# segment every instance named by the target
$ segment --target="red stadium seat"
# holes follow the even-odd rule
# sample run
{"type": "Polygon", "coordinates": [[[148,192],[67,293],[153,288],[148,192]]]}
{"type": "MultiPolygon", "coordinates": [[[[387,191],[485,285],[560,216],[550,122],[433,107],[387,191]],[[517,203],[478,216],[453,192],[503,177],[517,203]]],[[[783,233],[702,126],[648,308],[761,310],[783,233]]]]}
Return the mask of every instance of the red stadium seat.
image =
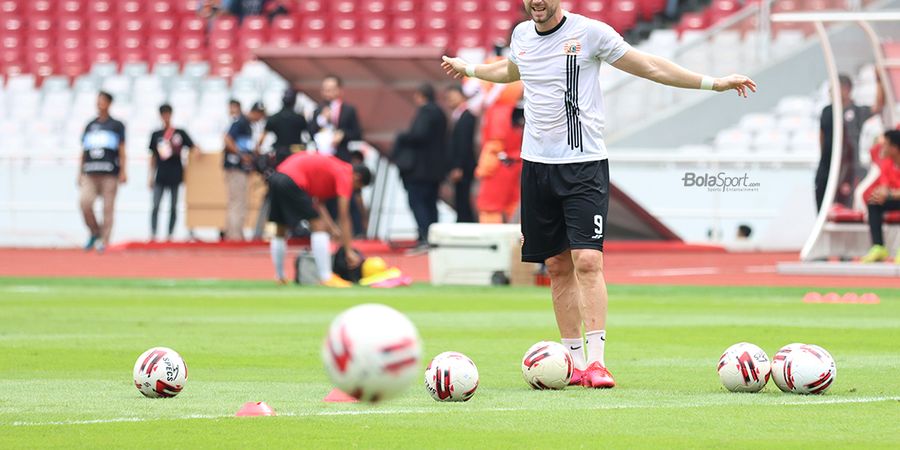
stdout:
{"type": "Polygon", "coordinates": [[[707,17],[703,12],[693,12],[689,13],[684,13],[679,24],[676,29],[679,35],[685,31],[690,30],[700,30],[704,29],[708,26],[707,17]]]}
{"type": "Polygon", "coordinates": [[[26,50],[25,54],[27,67],[29,71],[39,77],[45,77],[53,74],[56,66],[54,46],[56,43],[49,32],[43,32],[30,30],[26,44],[26,50]]]}
{"type": "Polygon", "coordinates": [[[329,39],[329,24],[324,15],[309,15],[303,17],[301,21],[299,41],[304,45],[311,47],[320,47],[326,45],[329,39]]]}
{"type": "Polygon", "coordinates": [[[136,62],[141,62],[146,60],[146,51],[145,40],[143,34],[134,33],[130,34],[120,35],[117,42],[118,46],[118,58],[117,62],[121,64],[126,64],[136,62]]]}
{"type": "Polygon", "coordinates": [[[360,8],[362,13],[366,15],[373,14],[377,15],[382,14],[387,14],[390,10],[389,0],[372,0],[363,3],[360,8]]]}
{"type": "Polygon", "coordinates": [[[138,0],[119,0],[117,7],[117,15],[121,18],[127,18],[139,16],[145,11],[145,2],[138,0]]]}
{"type": "Polygon", "coordinates": [[[210,70],[212,75],[227,78],[231,78],[237,73],[240,68],[241,64],[236,53],[235,52],[221,51],[213,51],[210,57],[210,70]]]}
{"type": "Polygon", "coordinates": [[[48,16],[54,14],[54,4],[49,0],[30,0],[25,2],[24,2],[27,6],[25,12],[26,16],[30,17],[33,16],[48,16]]]}
{"type": "Polygon", "coordinates": [[[327,13],[329,11],[326,0],[304,0],[299,3],[299,15],[304,16],[309,15],[320,16],[327,13]]]}
{"type": "Polygon", "coordinates": [[[189,36],[180,38],[177,42],[177,54],[180,62],[185,63],[204,61],[206,61],[208,53],[206,43],[205,36],[199,35],[201,36],[189,36]]]}
{"type": "Polygon", "coordinates": [[[637,5],[635,0],[613,0],[608,10],[607,18],[606,22],[621,34],[634,27],[637,21],[638,17],[637,5]]]}
{"type": "Polygon", "coordinates": [[[87,2],[83,0],[60,0],[57,12],[58,16],[62,18],[69,17],[84,17],[86,20],[87,10],[87,2]]]}
{"type": "Polygon", "coordinates": [[[92,34],[94,35],[89,35],[87,49],[88,58],[90,62],[110,62],[116,60],[118,54],[114,45],[114,34],[92,34]]]}
{"type": "Polygon", "coordinates": [[[201,0],[175,0],[174,7],[176,11],[179,15],[184,17],[195,14],[199,6],[201,0]]]}
{"type": "Polygon", "coordinates": [[[115,13],[115,7],[112,0],[90,0],[88,9],[88,13],[91,18],[98,16],[107,16],[115,13]]]}
{"type": "Polygon", "coordinates": [[[606,10],[608,6],[608,0],[582,0],[577,11],[581,14],[594,19],[602,20],[605,18],[606,10]]]}
{"type": "Polygon", "coordinates": [[[61,50],[66,49],[76,49],[80,52],[85,44],[86,38],[85,24],[81,19],[75,18],[67,18],[60,21],[57,37],[57,40],[61,46],[61,50]]]}
{"type": "Polygon", "coordinates": [[[392,29],[391,31],[393,44],[402,47],[413,47],[422,42],[423,37],[423,33],[420,27],[421,21],[420,17],[415,14],[402,14],[400,15],[395,15],[392,24],[392,29]]]}
{"type": "Polygon", "coordinates": [[[330,0],[329,5],[329,11],[333,14],[353,14],[357,13],[357,2],[353,0],[330,0]]]}
{"type": "Polygon", "coordinates": [[[28,25],[28,35],[33,35],[42,34],[53,35],[56,31],[56,22],[52,16],[45,15],[43,16],[34,16],[30,17],[28,25]]]}
{"type": "Polygon", "coordinates": [[[186,17],[180,21],[179,34],[183,39],[185,37],[204,36],[206,31],[207,24],[207,20],[200,17],[193,16],[195,17],[186,17]]]}
{"type": "Polygon", "coordinates": [[[158,35],[150,38],[148,42],[148,47],[147,54],[148,60],[151,64],[176,62],[178,60],[178,56],[176,52],[176,41],[173,37],[164,35],[158,35]]]}
{"type": "Polygon", "coordinates": [[[523,3],[519,0],[494,0],[496,1],[487,2],[486,10],[489,15],[494,17],[498,16],[507,17],[517,20],[522,19],[524,12],[523,3]]]}
{"type": "Polygon", "coordinates": [[[166,16],[164,17],[159,17],[148,21],[150,26],[150,32],[154,35],[158,35],[175,36],[178,31],[178,27],[179,23],[177,17],[173,16],[166,16]]]}
{"type": "Polygon", "coordinates": [[[172,0],[150,0],[145,2],[146,13],[148,17],[155,17],[170,16],[175,13],[175,9],[172,0]]]}
{"type": "Polygon", "coordinates": [[[512,17],[494,16],[487,19],[485,38],[485,44],[493,44],[502,41],[506,46],[509,43],[513,29],[518,22],[512,17]]]}
{"type": "Polygon", "coordinates": [[[390,16],[387,14],[373,14],[366,14],[362,20],[362,33],[361,37],[363,45],[371,47],[381,47],[390,44],[390,16]]]}
{"type": "Polygon", "coordinates": [[[457,21],[456,26],[455,40],[450,44],[455,48],[471,48],[484,47],[484,23],[482,19],[476,15],[470,15],[457,21]]]}
{"type": "Polygon", "coordinates": [[[390,0],[390,11],[395,14],[410,14],[418,12],[421,10],[420,0],[390,0]]]}
{"type": "Polygon", "coordinates": [[[269,42],[274,45],[281,48],[289,47],[295,45],[298,41],[297,27],[299,22],[294,16],[286,15],[281,15],[274,18],[271,27],[270,38],[269,42]]]}
{"type": "Polygon", "coordinates": [[[0,18],[6,18],[17,17],[23,14],[24,5],[21,5],[19,0],[0,0],[0,18]]]}
{"type": "Polygon", "coordinates": [[[648,21],[652,20],[655,15],[663,11],[666,6],[666,0],[642,0],[638,2],[638,7],[639,17],[643,20],[648,21]]]}
{"type": "Polygon", "coordinates": [[[480,15],[484,10],[483,3],[479,0],[456,0],[455,13],[461,15],[480,15]]]}
{"type": "Polygon", "coordinates": [[[18,17],[11,16],[0,18],[0,38],[8,36],[15,36],[20,38],[24,37],[25,31],[25,21],[18,17]]]}
{"type": "Polygon", "coordinates": [[[352,14],[336,14],[332,16],[331,26],[332,28],[331,43],[340,47],[351,47],[357,44],[360,40],[359,35],[359,31],[357,27],[357,15],[352,14]]]}
{"type": "Polygon", "coordinates": [[[741,7],[737,0],[713,0],[713,1],[707,10],[707,24],[712,25],[738,11],[741,7]]]}
{"type": "Polygon", "coordinates": [[[140,18],[130,18],[118,22],[119,27],[118,32],[118,39],[143,39],[147,33],[146,22],[140,18]]]}
{"type": "Polygon", "coordinates": [[[239,33],[239,44],[242,54],[242,60],[247,60],[255,58],[254,51],[264,45],[269,40],[269,24],[267,18],[260,16],[253,16],[243,19],[239,33]]]}
{"type": "Polygon", "coordinates": [[[421,44],[426,46],[448,50],[453,42],[453,36],[451,33],[438,31],[426,30],[421,37],[421,44]]]}

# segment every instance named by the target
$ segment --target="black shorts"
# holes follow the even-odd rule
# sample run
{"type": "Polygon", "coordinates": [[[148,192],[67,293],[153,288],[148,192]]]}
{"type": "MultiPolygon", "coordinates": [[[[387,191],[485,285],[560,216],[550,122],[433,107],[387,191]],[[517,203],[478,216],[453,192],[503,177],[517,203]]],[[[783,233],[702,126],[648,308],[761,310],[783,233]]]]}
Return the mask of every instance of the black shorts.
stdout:
{"type": "Polygon", "coordinates": [[[521,179],[521,227],[524,240],[522,248],[522,260],[526,262],[541,262],[568,249],[594,249],[602,251],[609,203],[609,169],[607,160],[578,163],[562,164],[546,164],[524,161],[521,179]]]}
{"type": "Polygon", "coordinates": [[[314,219],[319,216],[313,204],[311,197],[288,176],[276,171],[268,180],[269,186],[268,195],[270,202],[269,220],[278,224],[293,228],[299,225],[301,221],[314,219]]]}

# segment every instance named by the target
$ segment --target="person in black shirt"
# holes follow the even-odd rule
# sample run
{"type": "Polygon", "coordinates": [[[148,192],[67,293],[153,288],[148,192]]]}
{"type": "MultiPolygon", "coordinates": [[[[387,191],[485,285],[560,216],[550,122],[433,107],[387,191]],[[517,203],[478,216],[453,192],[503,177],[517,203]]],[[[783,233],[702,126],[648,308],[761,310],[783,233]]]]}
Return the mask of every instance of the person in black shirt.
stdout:
{"type": "Polygon", "coordinates": [[[183,130],[171,126],[172,108],[168,103],[159,107],[160,116],[163,123],[162,129],[154,131],[150,139],[149,149],[151,154],[149,177],[149,186],[153,192],[153,206],[151,214],[151,231],[150,240],[154,241],[156,237],[159,208],[163,194],[168,190],[170,199],[170,210],[167,239],[172,240],[176,220],[178,195],[179,187],[183,181],[184,170],[182,160],[182,149],[197,150],[190,136],[183,130]]]}
{"type": "Polygon", "coordinates": [[[285,92],[282,102],[282,110],[268,118],[265,127],[265,132],[259,138],[256,148],[258,153],[268,132],[274,133],[276,139],[273,145],[274,155],[274,165],[276,166],[293,153],[299,152],[305,149],[306,139],[304,135],[308,128],[307,120],[295,111],[297,92],[289,89],[285,92]]]}
{"type": "Polygon", "coordinates": [[[84,250],[95,249],[102,253],[109,241],[114,218],[114,206],[118,184],[127,182],[125,142],[125,128],[123,123],[110,117],[109,108],[113,100],[112,94],[100,91],[97,102],[98,116],[86,126],[82,139],[83,149],[78,180],[81,189],[80,196],[80,205],[84,219],[91,235],[84,250]],[[98,224],[93,209],[93,205],[99,195],[103,200],[103,224],[98,224]]]}
{"type": "Polygon", "coordinates": [[[233,120],[224,138],[225,146],[224,163],[226,187],[227,207],[225,230],[225,239],[235,241],[240,241],[244,240],[243,229],[248,206],[247,193],[250,172],[253,166],[253,161],[252,157],[254,148],[252,141],[252,131],[249,120],[242,114],[240,102],[232,99],[229,103],[230,113],[233,120]]]}
{"type": "MultiPolygon", "coordinates": [[[[853,195],[857,182],[862,176],[862,170],[859,163],[859,139],[863,124],[871,115],[870,107],[855,105],[851,99],[852,82],[849,76],[841,74],[839,78],[843,110],[842,118],[844,123],[841,167],[838,178],[838,188],[836,192],[834,202],[851,208],[853,195]]],[[[815,178],[815,189],[817,210],[821,209],[823,203],[831,165],[833,142],[833,105],[828,105],[823,109],[820,119],[820,134],[821,156],[815,178]]]]}
{"type": "Polygon", "coordinates": [[[341,78],[335,75],[327,75],[322,83],[322,93],[323,103],[315,111],[311,120],[309,132],[314,137],[322,128],[333,127],[333,150],[331,154],[344,161],[350,162],[349,142],[362,140],[363,134],[357,113],[356,108],[343,100],[343,82],[341,78]]]}

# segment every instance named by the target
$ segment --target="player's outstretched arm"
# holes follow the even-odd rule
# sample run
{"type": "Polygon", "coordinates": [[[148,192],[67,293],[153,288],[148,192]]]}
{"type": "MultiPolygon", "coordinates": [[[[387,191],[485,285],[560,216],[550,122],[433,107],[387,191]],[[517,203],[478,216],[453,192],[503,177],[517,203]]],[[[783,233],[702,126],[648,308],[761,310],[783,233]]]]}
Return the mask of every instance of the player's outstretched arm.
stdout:
{"type": "Polygon", "coordinates": [[[497,83],[508,83],[520,80],[519,70],[515,63],[506,59],[501,60],[488,64],[470,64],[459,58],[443,56],[441,65],[448,75],[456,79],[466,76],[477,78],[486,81],[497,83]]]}
{"type": "Polygon", "coordinates": [[[757,86],[753,80],[743,75],[735,74],[720,78],[714,78],[702,75],[686,69],[671,61],[664,58],[639,51],[635,49],[630,49],[620,58],[611,64],[616,68],[637,76],[670,86],[684,88],[713,90],[719,92],[735,89],[738,95],[746,98],[749,92],[756,92],[757,86]]]}

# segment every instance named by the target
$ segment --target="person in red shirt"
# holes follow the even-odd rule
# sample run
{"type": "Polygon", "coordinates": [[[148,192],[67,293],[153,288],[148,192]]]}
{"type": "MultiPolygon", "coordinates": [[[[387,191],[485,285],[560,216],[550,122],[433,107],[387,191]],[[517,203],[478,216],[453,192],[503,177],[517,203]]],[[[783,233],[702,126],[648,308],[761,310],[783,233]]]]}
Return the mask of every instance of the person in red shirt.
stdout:
{"type": "MultiPolygon", "coordinates": [[[[873,246],[861,261],[866,263],[883,261],[889,259],[889,251],[884,245],[883,228],[883,216],[886,211],[900,210],[900,130],[891,130],[884,133],[883,152],[883,158],[877,162],[879,171],[878,179],[863,193],[863,199],[867,202],[868,220],[873,246]]],[[[900,248],[896,257],[896,262],[900,265],[900,248]]]]}
{"type": "Polygon", "coordinates": [[[311,233],[311,250],[323,285],[331,287],[347,287],[351,285],[332,272],[329,229],[336,229],[323,203],[337,197],[338,209],[338,234],[346,254],[348,267],[357,267],[360,263],[360,257],[352,248],[352,227],[349,209],[354,191],[371,183],[372,173],[363,165],[352,165],[331,156],[305,152],[292,155],[283,161],[269,179],[269,195],[271,207],[268,219],[277,224],[276,235],[270,243],[270,250],[275,268],[277,281],[283,284],[287,282],[284,273],[284,260],[287,249],[285,238],[289,229],[294,229],[302,220],[308,220],[311,233]]]}

